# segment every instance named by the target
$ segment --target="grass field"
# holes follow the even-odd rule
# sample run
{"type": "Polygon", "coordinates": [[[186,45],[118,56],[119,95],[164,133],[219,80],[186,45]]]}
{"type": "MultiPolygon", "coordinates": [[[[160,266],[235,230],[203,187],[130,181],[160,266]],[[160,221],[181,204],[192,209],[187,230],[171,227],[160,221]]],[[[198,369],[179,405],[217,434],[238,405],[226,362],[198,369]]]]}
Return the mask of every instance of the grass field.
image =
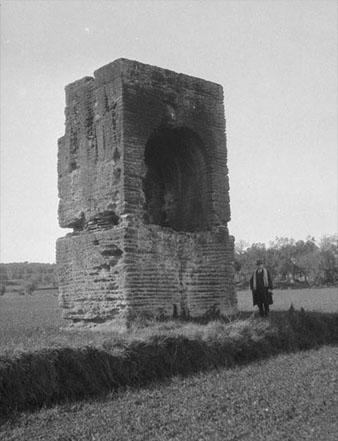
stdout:
{"type": "MultiPolygon", "coordinates": [[[[88,345],[98,345],[107,339],[107,333],[87,331],[71,331],[61,329],[69,326],[69,322],[62,319],[55,291],[37,291],[31,296],[21,296],[14,293],[6,294],[0,298],[0,354],[8,354],[31,350],[36,350],[46,347],[60,347],[64,346],[77,347],[88,345]]],[[[271,309],[275,311],[289,310],[291,303],[297,309],[303,308],[308,311],[338,312],[338,290],[334,288],[321,288],[321,289],[287,290],[274,291],[274,304],[271,309]]],[[[252,307],[251,291],[239,291],[238,296],[238,306],[240,311],[246,312],[257,310],[252,307]]]]}
{"type": "MultiPolygon", "coordinates": [[[[176,378],[163,385],[115,394],[101,400],[81,402],[55,407],[30,414],[23,414],[0,429],[1,440],[111,440],[187,440],[225,440],[251,439],[258,440],[296,440],[309,439],[327,441],[335,439],[338,408],[338,356],[337,347],[324,347],[318,350],[280,356],[244,367],[233,369],[222,369],[184,379],[176,378]]],[[[65,347],[102,346],[114,336],[106,332],[72,331],[62,329],[66,324],[62,318],[54,292],[43,292],[39,291],[30,296],[7,294],[0,298],[0,354],[15,357],[26,351],[65,347]]],[[[304,307],[306,311],[315,310],[338,312],[338,294],[336,289],[322,289],[290,291],[275,291],[273,311],[289,310],[291,303],[297,308],[304,307]]],[[[239,309],[245,313],[253,311],[250,291],[238,292],[239,309]]]]}
{"type": "MultiPolygon", "coordinates": [[[[338,287],[333,288],[316,288],[308,289],[286,290],[274,290],[273,301],[274,299],[274,304],[270,309],[279,311],[286,310],[292,305],[297,309],[303,308],[307,311],[338,312],[338,287]]],[[[253,309],[251,291],[247,290],[248,291],[240,291],[237,293],[238,301],[238,306],[240,311],[248,311],[253,309]]]]}

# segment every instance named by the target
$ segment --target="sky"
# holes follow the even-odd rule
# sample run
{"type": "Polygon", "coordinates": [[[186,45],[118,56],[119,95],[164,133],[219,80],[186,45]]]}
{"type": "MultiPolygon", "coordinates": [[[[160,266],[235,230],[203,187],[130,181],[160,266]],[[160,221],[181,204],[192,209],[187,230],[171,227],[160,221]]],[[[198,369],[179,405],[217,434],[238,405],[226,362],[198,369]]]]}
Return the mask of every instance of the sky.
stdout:
{"type": "Polygon", "coordinates": [[[216,82],[223,86],[226,124],[232,220],[228,225],[230,233],[239,241],[268,244],[279,236],[303,240],[310,235],[317,239],[337,233],[337,1],[333,0],[258,0],[229,1],[225,0],[142,0],[136,1],[72,0],[18,1],[1,0],[1,175],[0,262],[55,262],[55,241],[70,231],[59,228],[57,217],[57,141],[64,133],[65,85],[85,76],[92,76],[96,69],[118,58],[127,58],[216,82]]]}

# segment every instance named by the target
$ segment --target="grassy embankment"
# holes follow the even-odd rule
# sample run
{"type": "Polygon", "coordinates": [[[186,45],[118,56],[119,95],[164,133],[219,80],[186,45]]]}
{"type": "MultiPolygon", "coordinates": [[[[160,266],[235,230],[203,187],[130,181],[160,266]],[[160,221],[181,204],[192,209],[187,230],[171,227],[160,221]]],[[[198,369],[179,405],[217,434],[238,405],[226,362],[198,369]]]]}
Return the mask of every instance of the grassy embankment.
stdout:
{"type": "MultiPolygon", "coordinates": [[[[155,380],[162,380],[177,374],[184,375],[223,366],[231,367],[282,352],[312,348],[320,345],[338,342],[338,315],[325,313],[306,313],[302,311],[274,312],[268,321],[255,320],[251,317],[244,320],[237,320],[229,324],[214,322],[207,325],[183,324],[171,322],[157,324],[141,329],[133,329],[127,334],[96,334],[92,332],[82,333],[58,331],[58,327],[62,322],[58,311],[51,306],[53,302],[43,302],[40,293],[38,297],[24,300],[26,308],[30,301],[34,302],[27,316],[29,321],[20,318],[19,308],[6,308],[6,298],[2,298],[2,318],[7,325],[2,325],[3,344],[1,348],[3,355],[0,359],[0,413],[9,415],[14,410],[34,409],[45,404],[49,405],[61,401],[72,401],[129,386],[145,385],[155,380]],[[20,336],[30,344],[29,351],[18,351],[13,344],[16,338],[20,342],[20,336]],[[10,317],[19,319],[14,335],[11,331],[10,317]]],[[[7,299],[7,307],[14,299],[7,299]]],[[[241,300],[247,301],[247,295],[241,300]]]]}
{"type": "Polygon", "coordinates": [[[175,377],[163,383],[152,384],[147,387],[110,394],[103,398],[59,405],[34,412],[24,412],[0,427],[0,439],[4,441],[183,441],[191,440],[208,441],[336,441],[338,430],[338,347],[325,346],[319,349],[280,355],[239,367],[215,370],[183,378],[175,377]]]}

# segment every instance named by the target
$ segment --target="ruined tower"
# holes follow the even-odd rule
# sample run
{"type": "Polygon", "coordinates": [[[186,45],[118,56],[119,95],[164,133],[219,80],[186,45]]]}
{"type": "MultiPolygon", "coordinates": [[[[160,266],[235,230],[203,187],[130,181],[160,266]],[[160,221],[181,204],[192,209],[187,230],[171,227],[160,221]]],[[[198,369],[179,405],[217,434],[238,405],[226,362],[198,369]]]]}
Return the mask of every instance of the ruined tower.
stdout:
{"type": "Polygon", "coordinates": [[[233,277],[233,239],[228,232],[227,224],[230,219],[229,189],[222,86],[211,82],[125,59],[119,59],[95,71],[94,77],[87,77],[66,86],[65,135],[58,141],[59,225],[64,228],[72,228],[73,232],[58,240],[56,256],[59,279],[59,299],[66,318],[76,321],[102,322],[109,321],[119,325],[126,324],[136,316],[146,314],[154,317],[179,315],[197,317],[217,311],[228,314],[235,311],[236,305],[233,277]]]}

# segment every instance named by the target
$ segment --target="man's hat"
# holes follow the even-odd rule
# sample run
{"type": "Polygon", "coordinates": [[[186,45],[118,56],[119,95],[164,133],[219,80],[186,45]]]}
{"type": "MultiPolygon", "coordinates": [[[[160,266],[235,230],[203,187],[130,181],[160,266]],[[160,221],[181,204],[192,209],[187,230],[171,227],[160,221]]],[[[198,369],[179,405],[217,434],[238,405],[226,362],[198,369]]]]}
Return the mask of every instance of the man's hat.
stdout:
{"type": "Polygon", "coordinates": [[[262,265],[263,264],[263,260],[259,260],[261,259],[257,260],[256,265],[262,265]]]}

